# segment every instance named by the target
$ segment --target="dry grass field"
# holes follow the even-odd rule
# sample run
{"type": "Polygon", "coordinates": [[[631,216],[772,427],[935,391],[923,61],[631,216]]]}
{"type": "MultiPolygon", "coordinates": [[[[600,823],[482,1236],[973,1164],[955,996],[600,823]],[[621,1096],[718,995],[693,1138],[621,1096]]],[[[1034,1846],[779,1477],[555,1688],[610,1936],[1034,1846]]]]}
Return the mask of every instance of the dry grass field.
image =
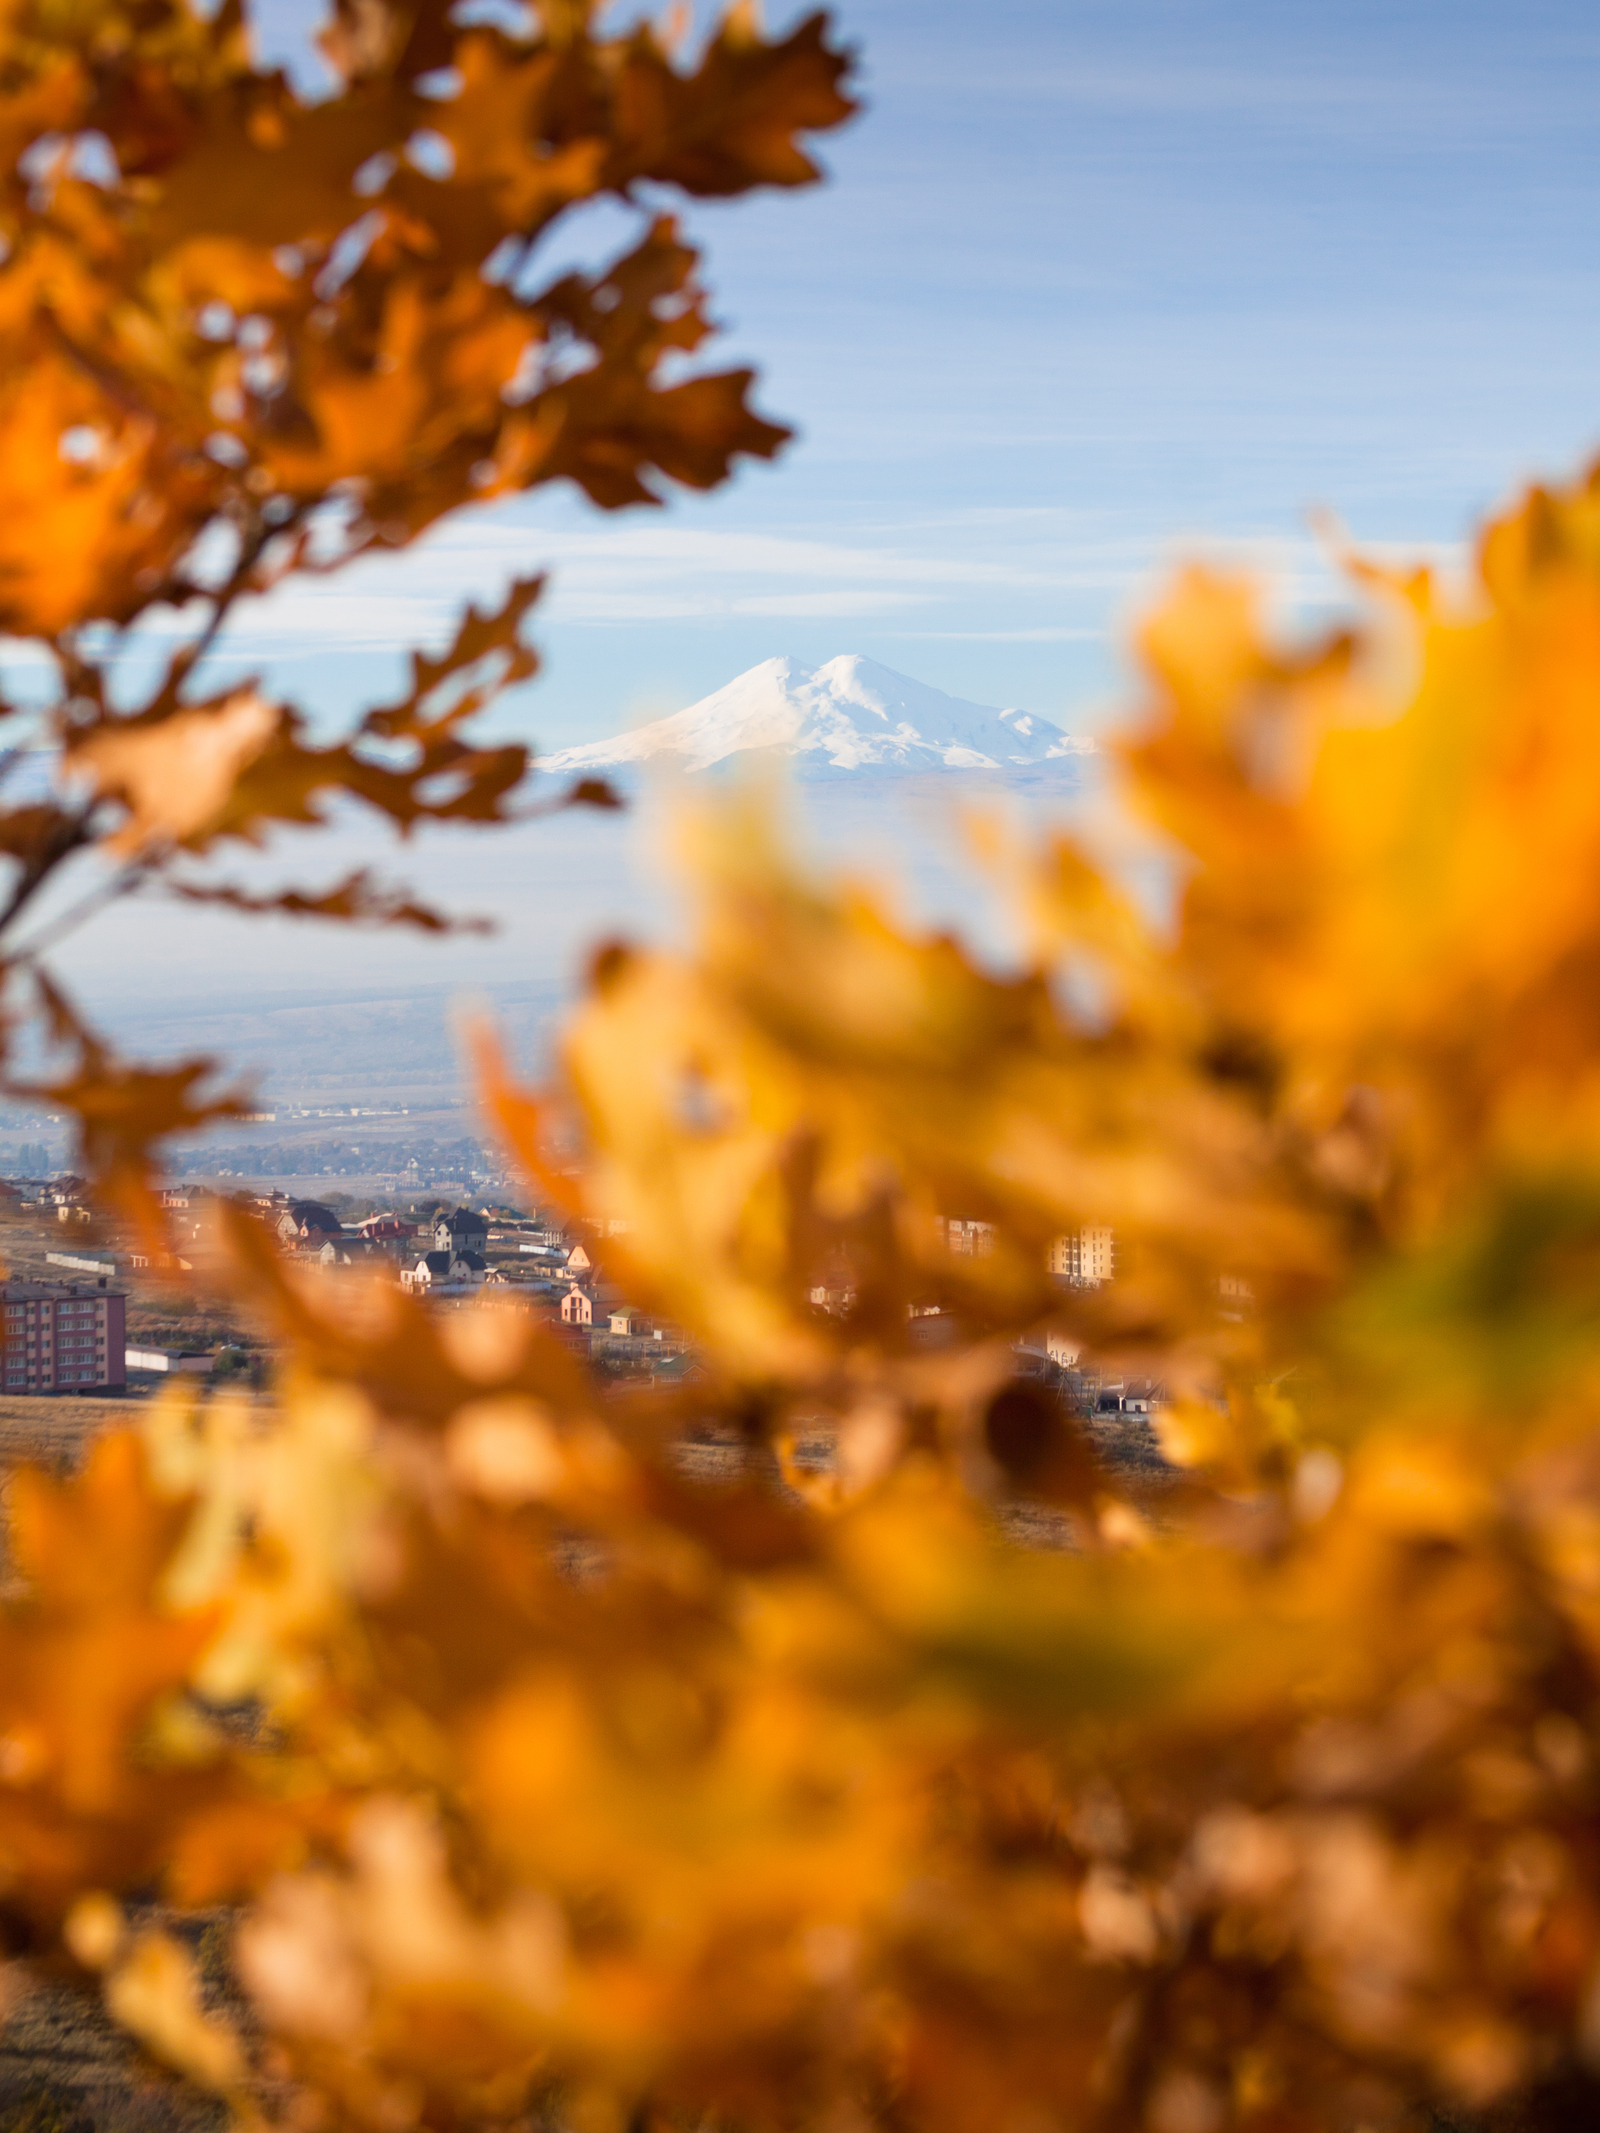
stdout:
{"type": "Polygon", "coordinates": [[[146,1395],[137,1392],[121,1397],[0,1396],[0,1469],[26,1460],[61,1470],[75,1468],[88,1442],[101,1431],[136,1421],[146,1395]]]}

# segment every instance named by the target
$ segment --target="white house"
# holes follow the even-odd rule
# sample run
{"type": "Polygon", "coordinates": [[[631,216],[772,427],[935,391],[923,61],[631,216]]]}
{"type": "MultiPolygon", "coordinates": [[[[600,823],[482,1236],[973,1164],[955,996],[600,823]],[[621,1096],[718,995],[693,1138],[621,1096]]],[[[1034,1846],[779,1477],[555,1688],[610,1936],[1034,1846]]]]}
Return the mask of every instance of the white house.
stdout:
{"type": "Polygon", "coordinates": [[[437,1293],[445,1290],[458,1291],[482,1286],[489,1270],[481,1254],[435,1250],[421,1255],[412,1267],[401,1269],[401,1286],[414,1293],[437,1293]]]}

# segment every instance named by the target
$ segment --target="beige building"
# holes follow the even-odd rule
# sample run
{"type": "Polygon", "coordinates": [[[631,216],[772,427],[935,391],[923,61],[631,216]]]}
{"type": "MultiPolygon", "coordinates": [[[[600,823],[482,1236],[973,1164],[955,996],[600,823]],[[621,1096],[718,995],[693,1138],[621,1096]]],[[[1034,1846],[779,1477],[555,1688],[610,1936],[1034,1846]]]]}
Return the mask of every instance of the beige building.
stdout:
{"type": "Polygon", "coordinates": [[[1081,1286],[1096,1286],[1112,1280],[1115,1268],[1114,1232],[1108,1225],[1091,1225],[1055,1239],[1050,1248],[1048,1266],[1052,1276],[1081,1286]]]}

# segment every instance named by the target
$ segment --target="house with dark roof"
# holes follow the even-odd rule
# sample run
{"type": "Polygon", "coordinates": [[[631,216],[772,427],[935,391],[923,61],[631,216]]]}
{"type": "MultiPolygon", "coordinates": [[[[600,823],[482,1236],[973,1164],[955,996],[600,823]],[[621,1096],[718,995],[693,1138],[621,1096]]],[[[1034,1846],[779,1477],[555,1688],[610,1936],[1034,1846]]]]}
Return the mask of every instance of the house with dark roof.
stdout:
{"type": "Polygon", "coordinates": [[[481,1253],[434,1250],[422,1254],[411,1267],[403,1268],[400,1276],[402,1287],[414,1293],[462,1292],[482,1285],[488,1274],[487,1263],[481,1253]]]}
{"type": "Polygon", "coordinates": [[[288,1249],[307,1248],[316,1249],[329,1239],[340,1239],[344,1233],[340,1218],[324,1205],[311,1200],[291,1200],[276,1222],[275,1229],[281,1243],[288,1249]]]}
{"type": "Polygon", "coordinates": [[[436,1249],[454,1252],[485,1253],[488,1239],[488,1221],[484,1215],[461,1206],[448,1215],[439,1217],[434,1226],[433,1238],[436,1249]]]}

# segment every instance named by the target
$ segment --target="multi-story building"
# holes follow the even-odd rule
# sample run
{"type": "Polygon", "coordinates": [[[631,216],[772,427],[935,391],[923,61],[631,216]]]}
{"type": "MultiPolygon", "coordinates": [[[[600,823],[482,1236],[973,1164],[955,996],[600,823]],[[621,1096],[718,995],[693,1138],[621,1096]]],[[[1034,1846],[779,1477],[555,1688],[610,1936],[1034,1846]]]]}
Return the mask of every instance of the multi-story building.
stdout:
{"type": "Polygon", "coordinates": [[[1089,1225],[1078,1231],[1056,1238],[1050,1248],[1048,1267],[1053,1276],[1078,1286],[1096,1286],[1112,1279],[1115,1268],[1114,1233],[1108,1225],[1089,1225]]]}
{"type": "Polygon", "coordinates": [[[126,1381],[126,1296],[101,1284],[56,1284],[16,1280],[0,1283],[0,1308],[3,1312],[4,1340],[0,1355],[0,1380],[8,1393],[38,1393],[122,1388],[126,1381]]]}

